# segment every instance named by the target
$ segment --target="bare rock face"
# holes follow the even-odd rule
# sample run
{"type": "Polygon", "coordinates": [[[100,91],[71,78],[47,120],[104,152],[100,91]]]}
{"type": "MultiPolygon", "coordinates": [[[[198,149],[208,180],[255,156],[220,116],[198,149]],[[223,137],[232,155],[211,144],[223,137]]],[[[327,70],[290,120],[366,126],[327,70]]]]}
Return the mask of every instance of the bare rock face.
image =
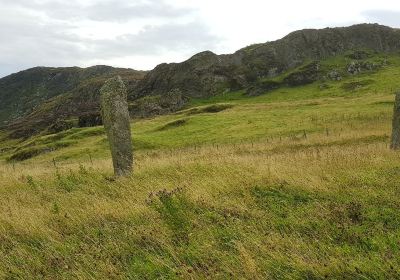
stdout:
{"type": "Polygon", "coordinates": [[[392,128],[391,148],[395,150],[400,149],[400,93],[399,91],[396,95],[395,100],[393,117],[392,128]]]}
{"type": "Polygon", "coordinates": [[[101,97],[101,109],[104,126],[106,131],[110,146],[114,169],[115,176],[127,176],[131,174],[133,166],[133,157],[130,121],[127,99],[127,90],[120,76],[107,80],[100,91],[101,97]]]}

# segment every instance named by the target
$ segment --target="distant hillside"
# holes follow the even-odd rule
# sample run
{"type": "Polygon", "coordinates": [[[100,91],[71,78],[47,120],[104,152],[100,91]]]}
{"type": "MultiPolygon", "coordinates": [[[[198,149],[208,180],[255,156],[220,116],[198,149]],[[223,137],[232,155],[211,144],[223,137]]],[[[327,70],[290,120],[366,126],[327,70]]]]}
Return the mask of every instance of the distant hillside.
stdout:
{"type": "Polygon", "coordinates": [[[13,132],[13,136],[18,137],[24,137],[34,134],[52,126],[55,130],[59,130],[64,127],[68,128],[66,121],[72,118],[76,119],[83,115],[97,114],[99,106],[98,101],[98,91],[106,79],[113,76],[118,75],[122,76],[125,82],[129,88],[134,87],[138,80],[142,79],[146,72],[144,72],[127,69],[115,68],[108,66],[95,66],[87,68],[70,67],[68,68],[56,68],[38,67],[19,72],[6,77],[0,80],[0,122],[4,125],[9,123],[9,127],[13,132]]]}
{"type": "Polygon", "coordinates": [[[190,99],[211,97],[226,92],[245,89],[247,94],[251,96],[258,95],[281,86],[296,86],[313,82],[320,79],[340,79],[343,69],[327,68],[320,67],[319,61],[339,55],[348,55],[348,63],[345,67],[345,74],[353,75],[365,69],[372,70],[384,64],[384,61],[372,62],[367,58],[376,54],[398,53],[400,49],[400,30],[375,24],[361,24],[349,27],[315,30],[311,29],[294,32],[279,40],[250,46],[228,55],[217,55],[208,51],[197,54],[185,62],[158,65],[155,69],[147,73],[126,69],[117,69],[105,66],[97,66],[85,69],[75,68],[34,68],[0,79],[0,121],[7,121],[13,137],[26,137],[45,130],[52,132],[62,130],[76,125],[78,116],[85,115],[95,115],[99,113],[98,90],[106,78],[116,75],[121,75],[128,86],[131,113],[133,117],[143,117],[167,113],[181,109],[190,99]]]}
{"type": "Polygon", "coordinates": [[[350,50],[367,49],[376,52],[396,52],[400,50],[400,30],[375,24],[362,24],[349,27],[339,28],[328,28],[319,30],[309,29],[294,32],[279,40],[250,46],[242,49],[230,55],[217,55],[210,52],[203,52],[182,63],[162,64],[158,66],[143,79],[134,90],[136,97],[161,94],[177,88],[185,95],[192,97],[200,97],[216,95],[226,88],[232,90],[245,88],[259,79],[276,77],[286,71],[297,67],[310,60],[319,60],[345,53],[350,50]]]}

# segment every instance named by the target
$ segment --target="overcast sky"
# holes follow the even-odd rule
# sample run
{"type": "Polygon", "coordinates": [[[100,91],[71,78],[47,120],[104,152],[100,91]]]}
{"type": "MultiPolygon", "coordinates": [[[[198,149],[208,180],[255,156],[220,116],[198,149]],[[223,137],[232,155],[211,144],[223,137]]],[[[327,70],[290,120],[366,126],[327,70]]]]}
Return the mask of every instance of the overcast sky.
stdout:
{"type": "Polygon", "coordinates": [[[248,45],[279,39],[292,31],[305,28],[318,28],[350,25],[363,22],[378,23],[400,28],[400,0],[340,0],[332,1],[310,0],[295,1],[239,0],[0,0],[0,77],[35,66],[88,66],[100,64],[146,70],[154,68],[157,64],[165,62],[180,62],[201,51],[210,50],[216,53],[229,53],[248,45]]]}

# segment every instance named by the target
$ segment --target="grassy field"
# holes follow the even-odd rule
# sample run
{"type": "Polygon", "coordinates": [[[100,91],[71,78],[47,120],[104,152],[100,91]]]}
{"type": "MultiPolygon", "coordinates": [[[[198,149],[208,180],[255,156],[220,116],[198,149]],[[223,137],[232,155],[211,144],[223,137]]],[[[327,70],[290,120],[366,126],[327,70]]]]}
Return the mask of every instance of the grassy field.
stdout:
{"type": "Polygon", "coordinates": [[[335,82],[330,81],[293,88],[282,88],[258,97],[245,97],[242,92],[229,93],[206,100],[194,100],[187,109],[175,114],[144,120],[134,120],[132,124],[135,153],[135,171],[132,177],[114,180],[106,139],[102,127],[75,129],[53,135],[36,137],[23,142],[3,140],[0,168],[0,278],[9,279],[400,279],[400,154],[388,148],[391,125],[394,91],[400,87],[400,57],[390,57],[390,65],[376,72],[359,75],[335,82]],[[10,157],[15,159],[28,158],[23,161],[9,161],[10,157]]]}

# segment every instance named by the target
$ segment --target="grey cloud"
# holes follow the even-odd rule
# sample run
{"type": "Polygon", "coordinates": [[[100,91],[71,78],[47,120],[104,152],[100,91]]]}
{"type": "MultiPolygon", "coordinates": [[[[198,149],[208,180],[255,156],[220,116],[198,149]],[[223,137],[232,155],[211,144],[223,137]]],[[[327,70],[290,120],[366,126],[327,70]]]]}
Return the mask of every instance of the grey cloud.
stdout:
{"type": "MultiPolygon", "coordinates": [[[[164,24],[146,26],[137,34],[125,34],[115,39],[96,39],[84,38],[74,34],[74,30],[79,26],[79,22],[60,20],[45,20],[31,12],[23,12],[30,9],[29,5],[23,8],[16,8],[11,17],[8,10],[0,10],[0,38],[6,38],[0,45],[0,77],[17,71],[36,66],[77,66],[85,64],[89,61],[117,59],[129,56],[160,56],[169,51],[192,54],[205,49],[213,49],[220,39],[210,33],[206,23],[196,19],[188,23],[178,23],[174,20],[163,19],[164,24]]],[[[14,4],[22,5],[27,0],[13,0],[14,4]]],[[[31,5],[40,5],[34,1],[30,1],[31,5]]],[[[71,2],[74,6],[76,3],[71,2]]]]}
{"type": "Polygon", "coordinates": [[[41,2],[33,0],[14,0],[16,1],[4,0],[10,5],[12,5],[43,12],[48,16],[52,18],[65,20],[78,19],[80,20],[87,19],[95,21],[111,21],[122,22],[142,18],[168,18],[179,17],[191,14],[195,12],[194,10],[186,8],[178,8],[171,5],[162,0],[135,1],[123,0],[101,0],[89,5],[85,5],[80,1],[63,1],[57,0],[41,2]]]}
{"type": "Polygon", "coordinates": [[[38,24],[37,19],[33,17],[26,16],[17,22],[9,22],[4,16],[0,18],[0,36],[7,39],[0,44],[0,63],[10,65],[44,65],[57,63],[65,66],[71,58],[84,59],[83,55],[79,54],[79,38],[66,32],[69,28],[64,25],[56,24],[38,24]]]}
{"type": "Polygon", "coordinates": [[[156,1],[148,2],[143,4],[139,4],[133,5],[126,1],[106,1],[94,5],[88,9],[88,17],[93,20],[104,21],[112,21],[117,20],[121,21],[131,19],[154,17],[159,18],[167,18],[178,17],[190,14],[194,11],[193,10],[182,8],[176,8],[161,1],[156,1]]]}
{"type": "Polygon", "coordinates": [[[394,27],[400,28],[400,11],[386,10],[367,10],[369,11],[365,11],[361,14],[368,20],[366,21],[373,23],[377,23],[394,27]]]}
{"type": "Polygon", "coordinates": [[[117,55],[113,52],[117,50],[119,54],[127,55],[131,54],[146,55],[156,55],[166,51],[186,50],[199,51],[206,49],[212,49],[217,45],[219,38],[210,34],[208,29],[200,22],[194,22],[183,24],[169,24],[158,26],[148,26],[137,34],[127,34],[119,37],[115,40],[105,40],[92,42],[98,46],[97,50],[106,56],[110,56],[117,55]]]}

